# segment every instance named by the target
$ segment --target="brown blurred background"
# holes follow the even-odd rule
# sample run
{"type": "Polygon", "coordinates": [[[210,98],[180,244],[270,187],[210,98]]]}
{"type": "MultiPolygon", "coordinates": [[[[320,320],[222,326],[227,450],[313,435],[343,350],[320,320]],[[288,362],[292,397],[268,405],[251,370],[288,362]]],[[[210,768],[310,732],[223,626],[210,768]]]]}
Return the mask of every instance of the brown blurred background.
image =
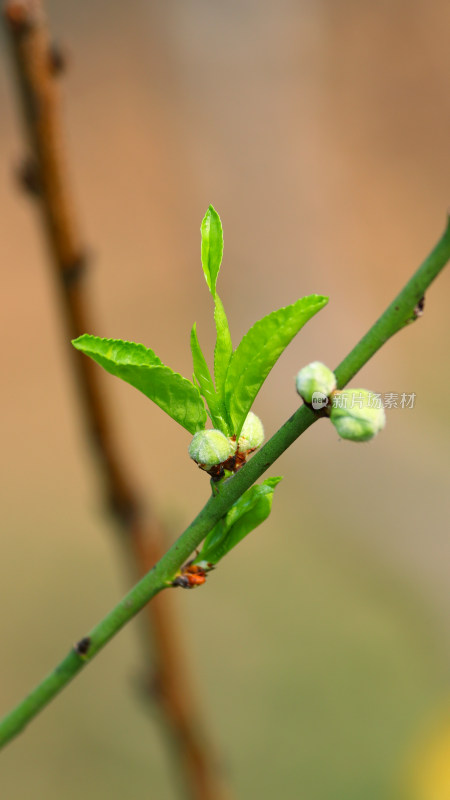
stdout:
{"type": "MultiPolygon", "coordinates": [[[[46,3],[53,32],[71,51],[71,68],[63,84],[68,151],[81,224],[95,258],[89,281],[98,321],[93,333],[145,342],[171,367],[190,376],[189,329],[195,320],[204,349],[212,350],[212,307],[200,265],[200,222],[209,202],[219,211],[225,229],[225,254],[219,288],[236,342],[257,318],[310,292],[330,294],[330,305],[304,329],[277,364],[254,405],[270,436],[297,406],[292,376],[314,358],[334,366],[374,321],[442,234],[449,197],[449,3],[353,0],[206,2],[207,1],[46,3]]],[[[370,799],[393,796],[413,753],[441,721],[448,685],[449,544],[448,303],[450,276],[445,272],[428,293],[424,317],[386,346],[352,384],[382,392],[417,393],[415,408],[389,411],[386,431],[369,446],[340,442],[330,424],[315,425],[270,472],[283,475],[270,520],[227,559],[202,591],[176,595],[189,654],[188,670],[196,677],[203,707],[224,753],[225,765],[238,798],[370,799]]],[[[119,599],[128,583],[120,549],[100,508],[97,478],[84,437],[58,301],[35,208],[14,186],[13,170],[24,150],[7,43],[2,34],[1,107],[2,443],[0,572],[1,710],[7,710],[119,599]]],[[[169,760],[137,690],[141,651],[134,623],[3,753],[2,794],[7,800],[148,797],[168,800],[176,795],[169,760]]],[[[135,390],[104,374],[131,468],[176,537],[204,503],[210,487],[186,456],[190,436],[135,390]]],[[[448,800],[441,787],[428,795],[415,784],[408,796],[448,800]]]]}

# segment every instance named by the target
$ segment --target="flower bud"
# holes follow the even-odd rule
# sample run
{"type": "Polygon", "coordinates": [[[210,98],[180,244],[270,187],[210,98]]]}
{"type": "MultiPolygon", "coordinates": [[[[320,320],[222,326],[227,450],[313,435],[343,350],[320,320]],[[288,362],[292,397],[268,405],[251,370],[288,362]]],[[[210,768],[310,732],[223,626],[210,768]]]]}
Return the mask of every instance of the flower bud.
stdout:
{"type": "Polygon", "coordinates": [[[227,460],[235,451],[235,444],[230,441],[224,433],[216,429],[199,431],[195,434],[189,446],[189,456],[201,466],[207,468],[221,464],[227,460]]]}
{"type": "Polygon", "coordinates": [[[369,391],[360,389],[352,389],[340,392],[336,392],[333,396],[333,403],[330,414],[330,419],[341,438],[359,442],[367,441],[373,438],[385,425],[385,414],[379,396],[369,391]]]}
{"type": "Polygon", "coordinates": [[[337,383],[334,373],[330,369],[320,362],[316,361],[302,368],[297,375],[296,380],[296,388],[298,393],[306,403],[313,405],[313,408],[321,408],[327,405],[327,400],[332,392],[336,389],[337,383]]]}
{"type": "Polygon", "coordinates": [[[238,443],[238,451],[242,452],[246,452],[254,450],[261,446],[264,440],[264,429],[261,420],[254,413],[250,411],[247,416],[243,425],[238,443]]]}

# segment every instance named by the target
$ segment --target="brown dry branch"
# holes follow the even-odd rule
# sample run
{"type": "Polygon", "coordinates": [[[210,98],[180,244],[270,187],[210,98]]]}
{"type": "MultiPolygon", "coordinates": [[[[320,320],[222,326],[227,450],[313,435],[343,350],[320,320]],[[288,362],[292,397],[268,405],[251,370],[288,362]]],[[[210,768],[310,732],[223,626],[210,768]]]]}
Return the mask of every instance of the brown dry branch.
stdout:
{"type": "MultiPolygon", "coordinates": [[[[41,211],[55,276],[60,286],[67,335],[71,339],[95,328],[89,305],[85,282],[87,258],[75,213],[65,160],[57,76],[64,67],[64,57],[51,45],[42,4],[36,0],[10,0],[5,7],[5,17],[12,44],[29,152],[20,173],[21,184],[37,199],[41,211]]],[[[229,796],[222,779],[216,756],[199,718],[199,710],[186,671],[186,659],[177,628],[172,597],[164,592],[145,608],[145,632],[149,665],[145,681],[147,692],[155,701],[174,751],[174,765],[180,784],[188,796],[200,800],[222,800],[229,796]]],[[[99,370],[93,362],[71,348],[71,356],[81,392],[84,417],[97,454],[104,483],[107,504],[120,525],[138,577],[143,576],[163,555],[164,531],[155,514],[145,513],[118,448],[105,396],[99,381],[99,370]]]]}

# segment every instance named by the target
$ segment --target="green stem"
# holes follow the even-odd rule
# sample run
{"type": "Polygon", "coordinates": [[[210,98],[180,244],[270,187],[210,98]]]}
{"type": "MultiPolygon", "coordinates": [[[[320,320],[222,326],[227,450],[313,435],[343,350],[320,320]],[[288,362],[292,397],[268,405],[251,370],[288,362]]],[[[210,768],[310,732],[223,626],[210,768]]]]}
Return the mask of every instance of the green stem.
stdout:
{"type": "MultiPolygon", "coordinates": [[[[160,591],[170,585],[179,569],[218,521],[238,499],[318,417],[307,406],[301,406],[252,459],[238,472],[223,483],[218,493],[211,497],[196,518],[153,568],[88,634],[39,685],[0,722],[0,747],[17,735],[38,712],[49,703],[118,632],[130,620],[160,591]]],[[[443,236],[415,274],[370,330],[335,370],[340,389],[344,386],[389,338],[414,319],[414,309],[431,283],[450,259],[450,221],[443,236]]]]}

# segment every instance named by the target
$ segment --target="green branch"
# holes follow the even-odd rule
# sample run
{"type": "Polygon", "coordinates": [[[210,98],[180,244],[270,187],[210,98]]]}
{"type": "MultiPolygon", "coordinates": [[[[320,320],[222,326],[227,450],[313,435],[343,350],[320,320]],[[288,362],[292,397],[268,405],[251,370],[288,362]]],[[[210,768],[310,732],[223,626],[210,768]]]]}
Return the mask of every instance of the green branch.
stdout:
{"type": "MultiPolygon", "coordinates": [[[[313,411],[303,405],[293,415],[243,468],[221,485],[219,493],[210,498],[196,518],[148,574],[76,645],[56,668],[43,681],[0,722],[0,748],[17,735],[40,710],[47,705],[120,630],[130,620],[159,592],[170,585],[180,568],[209,532],[239,498],[318,417],[313,411]]],[[[415,309],[428,288],[450,258],[450,222],[442,237],[418,270],[370,330],[335,370],[340,388],[346,385],[388,339],[416,317],[415,309]]]]}

